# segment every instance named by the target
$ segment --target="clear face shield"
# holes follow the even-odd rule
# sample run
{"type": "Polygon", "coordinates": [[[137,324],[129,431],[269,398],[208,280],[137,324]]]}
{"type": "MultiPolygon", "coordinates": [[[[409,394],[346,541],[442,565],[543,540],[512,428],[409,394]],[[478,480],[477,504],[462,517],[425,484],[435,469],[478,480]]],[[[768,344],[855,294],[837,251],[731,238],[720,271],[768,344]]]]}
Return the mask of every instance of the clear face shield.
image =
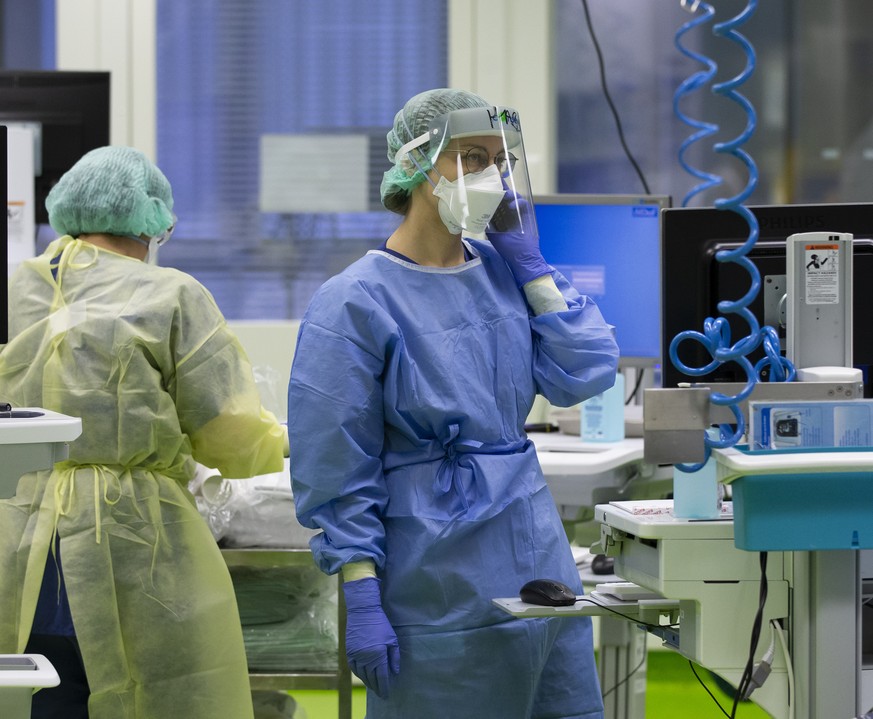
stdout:
{"type": "Polygon", "coordinates": [[[498,106],[489,108],[474,108],[458,110],[436,117],[430,124],[427,134],[420,136],[400,149],[428,177],[439,200],[440,216],[450,231],[474,236],[502,232],[537,235],[520,121],[517,111],[512,108],[498,106]],[[437,164],[446,167],[444,157],[455,165],[455,180],[449,180],[438,171],[437,164]],[[440,179],[435,183],[425,171],[433,165],[440,179]],[[427,153],[420,147],[429,142],[427,153]]]}

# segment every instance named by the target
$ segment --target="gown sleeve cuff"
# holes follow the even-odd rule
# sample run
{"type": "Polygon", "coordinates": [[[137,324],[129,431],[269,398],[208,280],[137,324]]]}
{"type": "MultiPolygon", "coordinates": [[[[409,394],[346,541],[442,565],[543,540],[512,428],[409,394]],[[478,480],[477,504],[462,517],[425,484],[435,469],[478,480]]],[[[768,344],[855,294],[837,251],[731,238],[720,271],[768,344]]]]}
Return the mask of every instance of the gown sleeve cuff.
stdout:
{"type": "Polygon", "coordinates": [[[555,312],[566,311],[568,307],[565,299],[558,288],[552,275],[548,274],[537,278],[525,284],[523,288],[528,303],[536,316],[555,312]]]}
{"type": "Polygon", "coordinates": [[[346,563],[342,568],[343,582],[350,582],[366,578],[375,578],[376,574],[375,563],[371,560],[362,560],[362,561],[346,563]]]}

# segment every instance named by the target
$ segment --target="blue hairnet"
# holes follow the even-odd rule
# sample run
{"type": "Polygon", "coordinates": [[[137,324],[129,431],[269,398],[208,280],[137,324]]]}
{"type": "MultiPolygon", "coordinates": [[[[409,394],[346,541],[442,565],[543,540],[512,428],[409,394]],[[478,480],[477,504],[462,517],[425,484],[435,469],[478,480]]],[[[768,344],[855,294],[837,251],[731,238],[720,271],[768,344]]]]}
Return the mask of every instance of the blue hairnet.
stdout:
{"type": "Polygon", "coordinates": [[[156,236],[168,229],[174,222],[172,189],[166,177],[144,154],[130,147],[108,146],[89,151],[69,170],[51,190],[45,202],[51,227],[60,234],[76,236],[88,233],[104,233],[117,235],[156,236]]]}
{"type": "MultiPolygon", "coordinates": [[[[395,165],[384,174],[380,189],[381,198],[384,206],[390,210],[397,211],[406,204],[406,199],[412,189],[426,179],[423,173],[405,157],[396,157],[397,151],[405,144],[427,132],[431,121],[438,116],[455,110],[491,106],[488,102],[478,95],[464,90],[441,88],[426,91],[411,97],[395,116],[393,128],[387,134],[388,151],[387,158],[395,165]]],[[[431,163],[418,154],[417,158],[425,172],[431,167],[431,163]]],[[[420,147],[424,153],[428,153],[428,144],[420,147]]]]}

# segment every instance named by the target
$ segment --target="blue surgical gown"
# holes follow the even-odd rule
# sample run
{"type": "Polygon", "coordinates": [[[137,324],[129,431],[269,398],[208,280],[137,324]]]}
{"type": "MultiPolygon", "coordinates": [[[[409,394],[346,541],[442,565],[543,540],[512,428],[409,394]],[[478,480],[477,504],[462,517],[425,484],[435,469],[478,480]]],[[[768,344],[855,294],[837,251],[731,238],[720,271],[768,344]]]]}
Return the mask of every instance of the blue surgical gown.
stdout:
{"type": "Polygon", "coordinates": [[[491,598],[516,596],[523,583],[541,576],[560,580],[583,593],[569,544],[524,425],[537,392],[557,406],[570,406],[612,386],[619,356],[611,330],[592,301],[576,292],[558,272],[554,277],[568,304],[568,310],[533,317],[506,264],[487,242],[470,241],[474,259],[451,269],[420,266],[383,251],[372,251],[323,285],[314,297],[301,324],[289,388],[289,421],[292,480],[298,518],[306,526],[323,530],[310,541],[317,565],[332,575],[346,563],[372,559],[382,582],[383,606],[400,642],[401,668],[386,701],[368,691],[368,718],[471,716],[482,718],[602,717],[589,619],[515,619],[493,606],[491,598]]]}

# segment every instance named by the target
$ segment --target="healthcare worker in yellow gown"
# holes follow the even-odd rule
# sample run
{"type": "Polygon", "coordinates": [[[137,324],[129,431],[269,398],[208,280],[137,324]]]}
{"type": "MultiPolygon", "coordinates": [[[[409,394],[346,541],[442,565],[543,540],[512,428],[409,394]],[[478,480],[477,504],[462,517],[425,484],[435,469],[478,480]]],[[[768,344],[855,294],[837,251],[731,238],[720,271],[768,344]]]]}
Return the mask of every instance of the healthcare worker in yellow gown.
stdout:
{"type": "Polygon", "coordinates": [[[104,147],[86,154],[55,186],[46,200],[50,223],[60,235],[41,256],[23,263],[12,278],[10,292],[10,342],[0,350],[0,393],[15,406],[44,408],[82,419],[82,434],[69,447],[69,458],[49,470],[24,475],[13,498],[0,503],[0,654],[41,649],[66,670],[80,658],[86,680],[85,688],[54,703],[50,692],[77,689],[75,671],[56,689],[36,693],[33,716],[102,719],[248,719],[253,713],[239,616],[229,575],[215,542],[187,487],[198,462],[217,469],[228,479],[281,471],[287,446],[286,430],[261,405],[249,361],[208,291],[189,275],[148,262],[174,225],[172,190],[166,178],[144,155],[128,147],[104,147]]]}

